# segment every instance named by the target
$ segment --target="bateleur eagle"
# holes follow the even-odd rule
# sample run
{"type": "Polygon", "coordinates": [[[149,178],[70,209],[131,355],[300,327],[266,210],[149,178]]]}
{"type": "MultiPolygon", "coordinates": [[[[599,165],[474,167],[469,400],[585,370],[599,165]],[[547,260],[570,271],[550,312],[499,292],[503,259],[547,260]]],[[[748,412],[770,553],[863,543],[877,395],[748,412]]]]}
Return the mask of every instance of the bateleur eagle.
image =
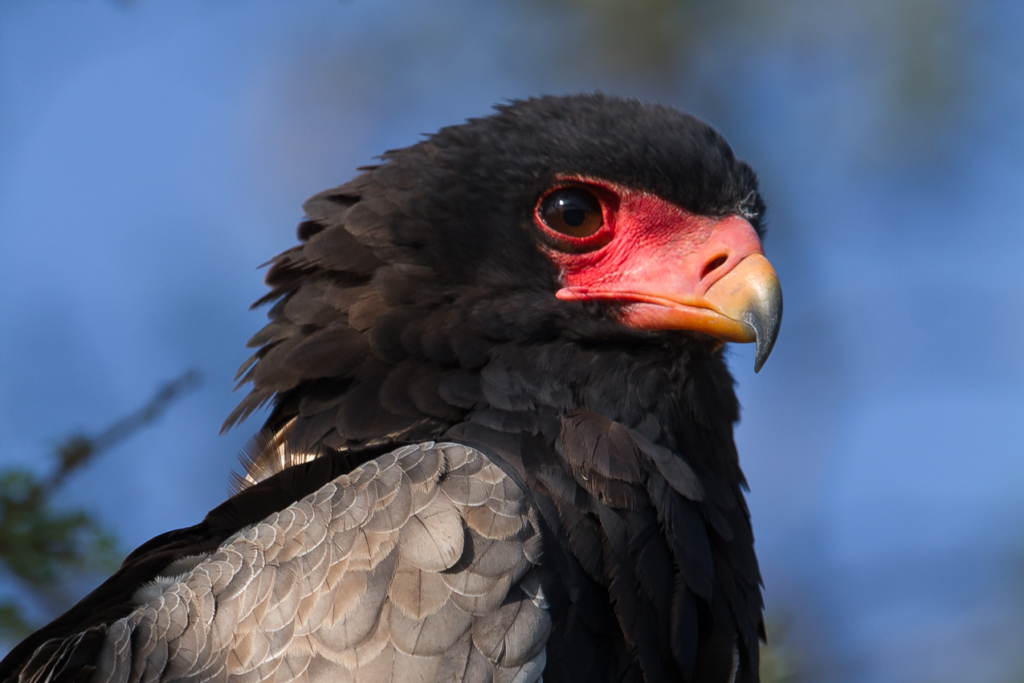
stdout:
{"type": "Polygon", "coordinates": [[[432,682],[757,681],[759,639],[764,637],[759,572],[733,435],[739,408],[722,350],[725,342],[756,342],[756,369],[765,361],[776,338],[782,311],[781,289],[761,247],[765,209],[754,173],[710,126],[672,108],[600,95],[521,100],[384,156],[349,182],[308,200],[297,246],[274,258],[267,274],[270,323],[249,341],[256,351],[239,373],[252,389],[227,421],[227,427],[269,402],[270,416],[247,450],[238,492],[195,526],[160,535],[131,553],[117,573],[72,609],[13,649],[0,668],[3,683],[432,682]]]}

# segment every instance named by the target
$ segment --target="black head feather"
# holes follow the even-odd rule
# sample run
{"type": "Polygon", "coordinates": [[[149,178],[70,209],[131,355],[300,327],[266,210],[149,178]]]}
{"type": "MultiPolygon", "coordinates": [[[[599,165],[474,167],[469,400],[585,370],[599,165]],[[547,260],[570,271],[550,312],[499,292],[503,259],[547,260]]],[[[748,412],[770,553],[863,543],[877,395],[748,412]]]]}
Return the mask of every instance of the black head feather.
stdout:
{"type": "MultiPolygon", "coordinates": [[[[764,211],[753,170],[735,156],[720,134],[697,118],[671,108],[597,94],[524,100],[497,107],[497,114],[444,129],[413,146],[384,153],[382,165],[367,168],[351,182],[313,197],[304,205],[309,217],[299,228],[300,245],[274,258],[266,279],[273,290],[258,303],[278,301],[268,314],[272,322],[249,342],[259,350],[239,373],[254,388],[224,425],[228,427],[276,395],[275,410],[267,426],[275,430],[296,415],[310,412],[308,396],[347,392],[370,357],[391,365],[412,358],[465,369],[482,366],[495,343],[567,340],[584,343],[624,340],[657,344],[685,342],[679,333],[651,334],[628,329],[607,319],[602,308],[557,301],[558,273],[542,251],[530,216],[538,199],[560,174],[598,177],[657,194],[697,214],[719,216],[741,211],[760,233],[764,211]]],[[[389,421],[389,431],[400,430],[399,421],[389,421]]]]}

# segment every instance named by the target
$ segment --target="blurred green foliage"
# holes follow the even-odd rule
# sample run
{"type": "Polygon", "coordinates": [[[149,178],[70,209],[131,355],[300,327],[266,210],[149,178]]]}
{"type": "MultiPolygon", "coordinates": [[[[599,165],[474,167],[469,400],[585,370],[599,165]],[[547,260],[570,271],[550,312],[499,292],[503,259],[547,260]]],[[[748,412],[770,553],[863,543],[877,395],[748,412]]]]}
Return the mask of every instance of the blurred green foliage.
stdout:
{"type": "Polygon", "coordinates": [[[614,75],[630,88],[647,83],[670,98],[683,93],[723,118],[756,110],[756,103],[745,101],[745,94],[717,81],[703,82],[693,76],[708,61],[749,66],[787,52],[814,59],[827,49],[871,65],[867,73],[844,72],[840,61],[822,88],[848,87],[851,79],[869,79],[858,84],[876,92],[880,111],[861,123],[864,161],[874,164],[904,164],[929,159],[955,143],[954,127],[962,121],[980,77],[970,57],[981,38],[976,24],[968,20],[969,0],[830,0],[824,3],[807,0],[780,0],[772,3],[738,0],[512,0],[533,10],[536,22],[565,27],[558,39],[543,46],[550,54],[545,63],[573,78],[600,73],[614,75]]]}
{"type": "Polygon", "coordinates": [[[198,386],[201,376],[193,370],[162,386],[145,405],[95,435],[74,434],[62,440],[53,448],[49,470],[43,474],[16,467],[0,470],[0,563],[8,576],[21,588],[21,599],[0,600],[0,642],[16,642],[39,626],[29,614],[41,613],[50,618],[72,604],[73,598],[64,595],[64,589],[77,572],[110,572],[116,569],[121,557],[114,535],[86,510],[65,508],[58,503],[60,489],[70,476],[93,461],[100,455],[158,419],[176,399],[198,386]]]}
{"type": "Polygon", "coordinates": [[[799,655],[797,650],[790,641],[788,627],[786,622],[768,615],[766,627],[769,639],[769,644],[762,643],[760,651],[760,677],[761,683],[796,683],[802,680],[799,655]]]}
{"type": "Polygon", "coordinates": [[[568,10],[565,20],[582,29],[582,40],[573,43],[571,49],[563,51],[562,59],[571,62],[573,56],[591,61],[596,57],[599,68],[621,75],[664,77],[673,75],[678,66],[681,49],[693,42],[697,30],[709,21],[708,15],[717,5],[705,0],[556,0],[541,4],[548,11],[568,10]]]}

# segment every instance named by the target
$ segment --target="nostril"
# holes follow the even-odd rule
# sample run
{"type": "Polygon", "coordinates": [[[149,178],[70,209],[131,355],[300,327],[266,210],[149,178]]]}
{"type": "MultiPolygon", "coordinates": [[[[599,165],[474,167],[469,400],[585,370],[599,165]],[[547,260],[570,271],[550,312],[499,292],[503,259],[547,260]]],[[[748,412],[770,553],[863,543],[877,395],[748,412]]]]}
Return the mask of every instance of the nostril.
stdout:
{"type": "Polygon", "coordinates": [[[728,257],[725,255],[720,255],[707,263],[701,275],[701,280],[705,279],[707,276],[726,263],[728,257]]]}

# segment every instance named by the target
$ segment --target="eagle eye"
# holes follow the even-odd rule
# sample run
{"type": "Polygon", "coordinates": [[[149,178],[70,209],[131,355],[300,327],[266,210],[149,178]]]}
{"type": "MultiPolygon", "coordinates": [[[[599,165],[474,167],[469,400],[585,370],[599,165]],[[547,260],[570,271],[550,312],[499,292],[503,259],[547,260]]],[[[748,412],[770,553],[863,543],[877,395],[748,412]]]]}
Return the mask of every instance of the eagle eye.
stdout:
{"type": "Polygon", "coordinates": [[[546,226],[562,234],[576,238],[584,238],[595,234],[603,226],[603,213],[600,201],[588,190],[576,187],[570,187],[557,190],[548,195],[542,202],[539,213],[546,226]]]}

